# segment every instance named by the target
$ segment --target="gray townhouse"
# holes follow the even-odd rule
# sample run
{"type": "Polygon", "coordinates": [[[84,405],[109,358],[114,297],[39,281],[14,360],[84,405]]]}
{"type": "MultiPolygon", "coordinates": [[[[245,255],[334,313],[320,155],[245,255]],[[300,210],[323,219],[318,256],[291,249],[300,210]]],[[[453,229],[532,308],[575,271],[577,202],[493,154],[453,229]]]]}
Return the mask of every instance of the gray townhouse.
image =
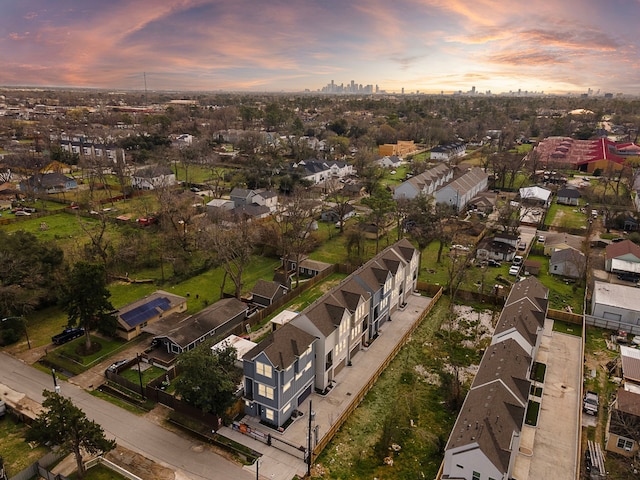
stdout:
{"type": "Polygon", "coordinates": [[[291,416],[293,412],[312,392],[315,373],[315,346],[318,339],[289,322],[273,332],[255,347],[243,356],[244,390],[245,413],[280,428],[291,416]]]}
{"type": "MultiPolygon", "coordinates": [[[[296,384],[296,391],[290,393],[286,378],[278,383],[274,380],[268,385],[275,390],[267,392],[272,403],[266,404],[262,396],[256,401],[255,384],[264,384],[265,380],[253,365],[261,348],[267,348],[261,344],[244,357],[245,389],[245,413],[263,419],[263,409],[268,408],[274,412],[266,412],[278,420],[271,422],[279,426],[286,423],[294,408],[284,409],[288,404],[297,405],[305,398],[309,385],[317,392],[328,393],[342,370],[350,365],[366,344],[377,337],[381,325],[388,321],[391,313],[405,304],[406,297],[416,290],[420,253],[408,240],[404,239],[387,248],[293,318],[284,326],[293,326],[295,330],[289,329],[282,333],[283,327],[275,331],[281,336],[290,331],[297,335],[303,331],[314,340],[310,384],[296,384]]],[[[277,363],[280,356],[276,348],[283,348],[283,358],[292,358],[291,345],[280,337],[270,337],[263,342],[270,342],[269,356],[274,358],[271,363],[277,363]]],[[[289,368],[286,363],[280,362],[282,369],[289,368]]]]}
{"type": "Polygon", "coordinates": [[[519,451],[521,434],[531,393],[531,372],[541,338],[548,305],[548,291],[535,277],[529,277],[513,286],[496,326],[491,345],[485,351],[477,373],[461,409],[446,446],[441,479],[452,480],[501,480],[511,478],[515,462],[519,451]]]}

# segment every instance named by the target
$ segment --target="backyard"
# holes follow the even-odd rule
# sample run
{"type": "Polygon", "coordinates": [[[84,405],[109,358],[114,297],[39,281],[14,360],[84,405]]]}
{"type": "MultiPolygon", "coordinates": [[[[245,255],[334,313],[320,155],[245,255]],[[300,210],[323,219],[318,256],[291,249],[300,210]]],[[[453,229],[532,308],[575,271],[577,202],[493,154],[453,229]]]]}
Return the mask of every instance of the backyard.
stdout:
{"type": "Polygon", "coordinates": [[[17,421],[13,415],[6,415],[0,419],[0,452],[0,457],[4,458],[6,472],[10,478],[18,473],[39,459],[50,450],[46,447],[28,444],[25,440],[25,436],[28,428],[24,423],[17,421]]]}
{"type": "MultiPolygon", "coordinates": [[[[459,374],[462,381],[467,387],[481,358],[480,349],[488,343],[492,325],[493,313],[471,308],[456,309],[452,318],[447,297],[443,297],[401,350],[354,413],[343,426],[317,460],[313,475],[317,477],[346,479],[375,478],[435,478],[443,457],[444,447],[457,415],[457,408],[447,407],[454,404],[455,372],[459,374]]],[[[466,388],[462,387],[459,400],[464,399],[466,388]]]]}

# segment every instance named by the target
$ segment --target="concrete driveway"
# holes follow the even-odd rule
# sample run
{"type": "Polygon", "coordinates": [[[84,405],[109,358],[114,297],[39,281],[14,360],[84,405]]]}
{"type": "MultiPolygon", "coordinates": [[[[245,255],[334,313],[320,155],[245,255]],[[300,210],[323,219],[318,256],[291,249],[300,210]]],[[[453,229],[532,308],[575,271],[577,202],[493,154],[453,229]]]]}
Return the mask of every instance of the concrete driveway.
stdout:
{"type": "Polygon", "coordinates": [[[583,358],[582,337],[552,331],[553,320],[546,319],[543,338],[535,361],[547,365],[537,426],[523,426],[520,453],[514,465],[513,477],[519,480],[555,479],[575,479],[578,466],[577,462],[581,427],[581,402],[580,395],[582,380],[581,364],[583,358]]]}

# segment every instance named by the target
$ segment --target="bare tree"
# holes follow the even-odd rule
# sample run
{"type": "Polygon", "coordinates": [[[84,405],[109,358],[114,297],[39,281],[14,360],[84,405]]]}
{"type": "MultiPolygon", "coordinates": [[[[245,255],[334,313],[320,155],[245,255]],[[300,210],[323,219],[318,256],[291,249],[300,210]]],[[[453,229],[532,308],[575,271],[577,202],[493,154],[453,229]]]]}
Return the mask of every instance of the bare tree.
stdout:
{"type": "Polygon", "coordinates": [[[226,227],[224,223],[214,225],[208,229],[208,235],[211,247],[216,251],[217,257],[221,262],[225,273],[220,288],[220,296],[223,296],[227,276],[230,277],[235,287],[235,297],[239,299],[242,293],[243,281],[242,281],[244,270],[249,263],[257,241],[257,230],[254,224],[246,216],[242,215],[233,219],[233,224],[228,224],[226,227]]]}
{"type": "Polygon", "coordinates": [[[309,192],[303,189],[296,189],[286,202],[281,203],[271,222],[267,228],[267,233],[276,244],[283,259],[283,267],[288,274],[288,265],[292,262],[295,266],[296,287],[299,282],[299,272],[301,259],[311,248],[315,241],[312,237],[312,230],[315,224],[314,215],[316,207],[316,201],[310,196],[309,192]]]}

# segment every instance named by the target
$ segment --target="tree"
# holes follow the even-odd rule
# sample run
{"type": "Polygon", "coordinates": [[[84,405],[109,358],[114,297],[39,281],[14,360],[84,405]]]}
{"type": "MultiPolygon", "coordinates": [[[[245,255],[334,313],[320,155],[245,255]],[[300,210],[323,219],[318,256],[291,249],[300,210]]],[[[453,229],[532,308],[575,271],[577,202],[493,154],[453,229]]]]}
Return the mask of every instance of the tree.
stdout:
{"type": "Polygon", "coordinates": [[[228,407],[234,403],[234,392],[242,374],[240,370],[235,367],[236,349],[230,346],[216,352],[212,353],[210,349],[210,342],[206,342],[200,346],[182,354],[178,358],[177,365],[182,372],[175,384],[176,392],[188,403],[200,409],[204,412],[216,415],[222,415],[228,407]]]}
{"type": "Polygon", "coordinates": [[[97,328],[101,332],[110,335],[114,334],[117,324],[117,318],[111,313],[115,310],[109,300],[111,294],[107,288],[106,283],[105,268],[101,265],[80,261],[73,266],[63,287],[64,293],[61,301],[63,310],[67,313],[70,325],[78,325],[85,328],[85,348],[88,353],[92,350],[90,331],[97,328]]]}
{"type": "Polygon", "coordinates": [[[57,393],[44,390],[43,395],[45,399],[42,406],[46,409],[35,419],[27,433],[27,440],[59,446],[64,453],[73,453],[75,457],[78,471],[78,477],[83,479],[85,472],[82,455],[82,450],[93,455],[100,455],[110,451],[115,448],[116,444],[115,440],[110,440],[106,438],[102,427],[94,421],[87,419],[85,413],[71,402],[71,400],[57,393]]]}
{"type": "Polygon", "coordinates": [[[369,217],[370,222],[376,227],[376,254],[379,250],[379,239],[380,235],[385,229],[388,223],[388,215],[395,210],[395,205],[390,190],[380,187],[373,192],[371,196],[362,200],[362,203],[368,206],[371,210],[369,217]]]}
{"type": "Polygon", "coordinates": [[[233,227],[229,228],[225,228],[221,226],[214,226],[210,231],[210,237],[211,245],[217,253],[218,259],[222,262],[222,266],[225,272],[220,288],[221,298],[224,291],[227,275],[231,278],[235,287],[235,298],[240,299],[243,284],[242,279],[245,267],[249,264],[257,239],[257,232],[255,227],[248,218],[240,215],[235,219],[233,227]]]}

